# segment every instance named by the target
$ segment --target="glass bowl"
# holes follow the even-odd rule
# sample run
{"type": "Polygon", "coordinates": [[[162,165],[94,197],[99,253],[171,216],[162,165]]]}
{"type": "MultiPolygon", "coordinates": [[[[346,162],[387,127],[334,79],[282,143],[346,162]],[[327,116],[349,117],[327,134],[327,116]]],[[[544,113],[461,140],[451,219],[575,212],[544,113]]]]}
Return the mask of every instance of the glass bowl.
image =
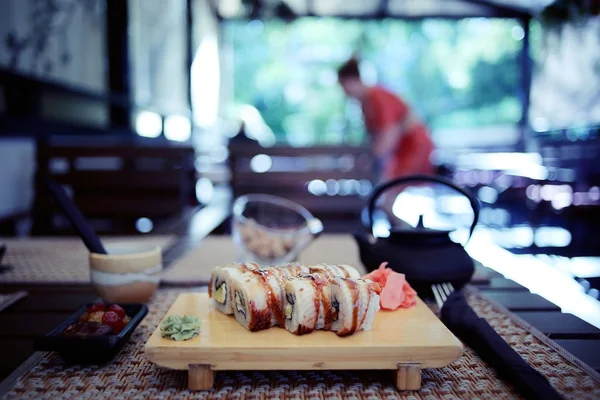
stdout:
{"type": "Polygon", "coordinates": [[[289,200],[276,196],[261,194],[250,194],[239,197],[233,203],[232,236],[238,250],[236,262],[256,262],[262,266],[279,265],[295,261],[302,250],[323,232],[322,222],[316,218],[305,208],[289,200]]]}

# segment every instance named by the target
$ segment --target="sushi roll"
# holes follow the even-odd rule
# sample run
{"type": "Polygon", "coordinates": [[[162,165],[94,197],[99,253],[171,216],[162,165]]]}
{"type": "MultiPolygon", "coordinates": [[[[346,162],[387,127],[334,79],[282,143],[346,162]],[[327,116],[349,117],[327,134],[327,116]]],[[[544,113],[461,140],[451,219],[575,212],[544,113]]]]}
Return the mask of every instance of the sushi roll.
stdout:
{"type": "Polygon", "coordinates": [[[335,278],[330,278],[331,298],[333,318],[331,329],[339,336],[348,336],[360,330],[370,330],[372,322],[376,313],[379,309],[379,294],[381,289],[377,283],[372,282],[360,279],[353,279],[337,277],[335,278]]]}
{"type": "Polygon", "coordinates": [[[346,265],[320,264],[309,267],[311,274],[320,274],[330,278],[337,277],[351,278],[356,279],[360,278],[360,273],[353,267],[346,265]]]}
{"type": "Polygon", "coordinates": [[[284,300],[285,328],[289,332],[300,335],[309,333],[316,329],[319,318],[320,304],[320,294],[317,293],[318,285],[315,285],[314,280],[308,277],[291,277],[284,280],[284,290],[285,296],[284,300]]]}
{"type": "Polygon", "coordinates": [[[284,305],[283,304],[285,295],[283,288],[283,283],[284,279],[297,276],[299,274],[308,272],[308,267],[296,264],[291,264],[279,267],[272,267],[261,269],[255,269],[252,272],[261,276],[264,282],[266,293],[270,301],[272,326],[285,327],[284,305]]]}
{"type": "Polygon", "coordinates": [[[263,280],[263,284],[269,301],[271,314],[271,326],[284,327],[285,321],[283,305],[284,294],[282,284],[283,277],[282,270],[269,268],[267,269],[256,270],[252,273],[260,275],[263,280]]]}
{"type": "Polygon", "coordinates": [[[309,333],[315,330],[332,330],[340,336],[347,336],[361,330],[370,330],[375,314],[379,309],[379,294],[381,290],[378,284],[367,280],[360,279],[358,271],[352,267],[345,265],[322,264],[310,266],[292,264],[263,268],[254,262],[242,264],[231,264],[215,268],[211,276],[211,280],[208,290],[216,308],[223,313],[231,315],[247,330],[256,331],[276,326],[284,328],[290,332],[299,335],[309,333]]]}
{"type": "Polygon", "coordinates": [[[230,274],[228,281],[234,317],[243,327],[250,331],[255,331],[270,328],[273,320],[271,306],[272,308],[271,291],[267,283],[268,279],[263,270],[249,270],[240,274],[230,274]]]}
{"type": "Polygon", "coordinates": [[[361,276],[357,269],[351,266],[341,264],[343,265],[337,265],[337,267],[343,271],[344,271],[345,275],[346,278],[359,279],[361,276]]]}
{"type": "Polygon", "coordinates": [[[246,265],[242,264],[230,264],[224,266],[218,267],[213,270],[211,276],[211,280],[208,289],[209,296],[214,300],[215,307],[221,312],[228,315],[233,314],[233,310],[230,293],[229,286],[230,277],[237,274],[241,274],[248,269],[246,265]]]}
{"type": "Polygon", "coordinates": [[[368,280],[358,279],[359,284],[364,291],[365,289],[368,295],[366,316],[361,322],[359,326],[359,330],[367,331],[371,329],[372,323],[374,319],[376,314],[380,309],[380,300],[381,288],[379,284],[368,280]]]}
{"type": "Polygon", "coordinates": [[[318,275],[307,275],[306,278],[311,279],[318,295],[320,304],[319,309],[319,314],[316,329],[319,330],[330,330],[333,321],[333,317],[331,301],[331,288],[327,277],[318,275]]]}
{"type": "Polygon", "coordinates": [[[281,280],[285,277],[290,277],[309,272],[308,267],[297,264],[291,264],[283,266],[263,269],[256,263],[234,263],[217,267],[212,272],[208,290],[209,297],[211,297],[217,309],[223,313],[229,315],[233,314],[233,304],[230,290],[229,289],[229,277],[233,275],[240,274],[244,272],[261,270],[263,278],[266,280],[271,289],[271,294],[273,298],[273,312],[274,326],[282,326],[284,322],[283,318],[282,303],[282,294],[281,280]]]}
{"type": "Polygon", "coordinates": [[[295,263],[291,263],[280,266],[272,267],[268,270],[274,270],[278,273],[283,277],[293,277],[304,274],[309,274],[310,272],[309,267],[299,264],[295,263]]]}

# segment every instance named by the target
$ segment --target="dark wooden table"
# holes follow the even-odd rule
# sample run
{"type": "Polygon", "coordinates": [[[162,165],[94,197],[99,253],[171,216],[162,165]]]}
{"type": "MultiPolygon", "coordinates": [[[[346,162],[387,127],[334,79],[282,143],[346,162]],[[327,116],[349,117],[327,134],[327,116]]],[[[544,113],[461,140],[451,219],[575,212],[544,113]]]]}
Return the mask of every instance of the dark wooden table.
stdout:
{"type": "Polygon", "coordinates": [[[558,307],[537,295],[530,293],[526,288],[518,289],[513,288],[498,289],[498,285],[508,287],[517,284],[505,278],[500,278],[510,282],[501,282],[498,277],[496,281],[490,288],[484,285],[478,286],[482,293],[508,309],[562,346],[576,357],[590,366],[600,372],[600,330],[577,317],[570,314],[562,313],[558,307]]]}
{"type": "Polygon", "coordinates": [[[483,286],[480,290],[488,297],[494,301],[501,304],[512,311],[560,311],[559,307],[538,295],[533,294],[526,290],[489,290],[483,286]]]}
{"type": "MultiPolygon", "coordinates": [[[[0,313],[0,355],[0,379],[3,379],[34,353],[33,344],[36,338],[44,335],[74,312],[80,304],[94,301],[98,298],[90,286],[82,287],[45,287],[35,286],[27,287],[19,286],[20,290],[25,290],[29,293],[27,297],[19,301],[0,313]]],[[[0,288],[0,293],[9,293],[14,291],[13,287],[7,285],[0,288]]]]}
{"type": "MultiPolygon", "coordinates": [[[[98,301],[98,297],[90,285],[9,285],[5,284],[0,286],[0,293],[11,293],[21,290],[26,291],[28,295],[0,313],[0,373],[0,381],[7,377],[34,353],[33,344],[35,339],[44,335],[74,312],[81,304],[98,301]]],[[[217,192],[212,203],[204,207],[195,209],[170,220],[156,229],[155,234],[170,233],[178,235],[178,240],[163,253],[163,264],[165,268],[188,251],[225,221],[228,215],[227,206],[230,194],[225,192],[217,192]]]]}
{"type": "MultiPolygon", "coordinates": [[[[19,374],[28,368],[27,364],[22,364],[34,353],[32,345],[35,339],[43,335],[61,322],[81,304],[94,301],[98,298],[90,286],[4,285],[0,289],[0,293],[9,293],[18,290],[27,290],[28,296],[0,313],[0,379],[4,379],[19,367],[19,374]]],[[[542,332],[552,338],[575,356],[600,372],[600,330],[569,314],[563,314],[558,307],[538,296],[531,293],[525,288],[496,274],[492,274],[490,281],[476,285],[482,293],[509,309],[542,332]]],[[[166,267],[193,247],[225,219],[227,214],[223,208],[215,206],[202,209],[180,221],[174,221],[158,232],[174,232],[180,236],[179,241],[163,255],[163,260],[166,267]]],[[[5,382],[3,388],[10,386],[10,382],[5,382]]],[[[15,373],[9,379],[16,379],[15,373]]]]}

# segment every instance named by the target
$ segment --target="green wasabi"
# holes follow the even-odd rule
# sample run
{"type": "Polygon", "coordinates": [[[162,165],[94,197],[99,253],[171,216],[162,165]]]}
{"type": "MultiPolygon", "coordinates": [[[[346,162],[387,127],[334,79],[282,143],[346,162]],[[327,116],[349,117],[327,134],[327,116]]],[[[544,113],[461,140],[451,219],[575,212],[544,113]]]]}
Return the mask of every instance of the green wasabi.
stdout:
{"type": "Polygon", "coordinates": [[[170,340],[181,341],[188,340],[199,334],[200,330],[200,322],[198,318],[188,315],[184,315],[183,317],[176,315],[170,315],[160,324],[161,336],[170,340]]]}

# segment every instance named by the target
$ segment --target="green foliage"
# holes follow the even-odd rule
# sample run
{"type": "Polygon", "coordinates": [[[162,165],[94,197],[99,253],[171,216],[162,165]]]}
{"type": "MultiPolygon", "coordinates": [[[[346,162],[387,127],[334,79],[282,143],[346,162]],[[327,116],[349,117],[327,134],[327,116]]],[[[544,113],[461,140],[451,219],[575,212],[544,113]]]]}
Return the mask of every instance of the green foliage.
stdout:
{"type": "Polygon", "coordinates": [[[354,52],[358,52],[363,62],[365,78],[389,88],[401,96],[433,128],[466,128],[493,125],[515,124],[522,117],[518,95],[520,77],[519,58],[522,42],[519,37],[519,23],[513,20],[494,19],[432,20],[412,21],[389,19],[378,21],[302,18],[290,24],[278,21],[231,21],[224,24],[225,41],[233,50],[234,103],[255,105],[280,141],[299,145],[332,144],[343,142],[360,143],[366,137],[357,105],[349,105],[336,79],[336,68],[354,52]]]}

